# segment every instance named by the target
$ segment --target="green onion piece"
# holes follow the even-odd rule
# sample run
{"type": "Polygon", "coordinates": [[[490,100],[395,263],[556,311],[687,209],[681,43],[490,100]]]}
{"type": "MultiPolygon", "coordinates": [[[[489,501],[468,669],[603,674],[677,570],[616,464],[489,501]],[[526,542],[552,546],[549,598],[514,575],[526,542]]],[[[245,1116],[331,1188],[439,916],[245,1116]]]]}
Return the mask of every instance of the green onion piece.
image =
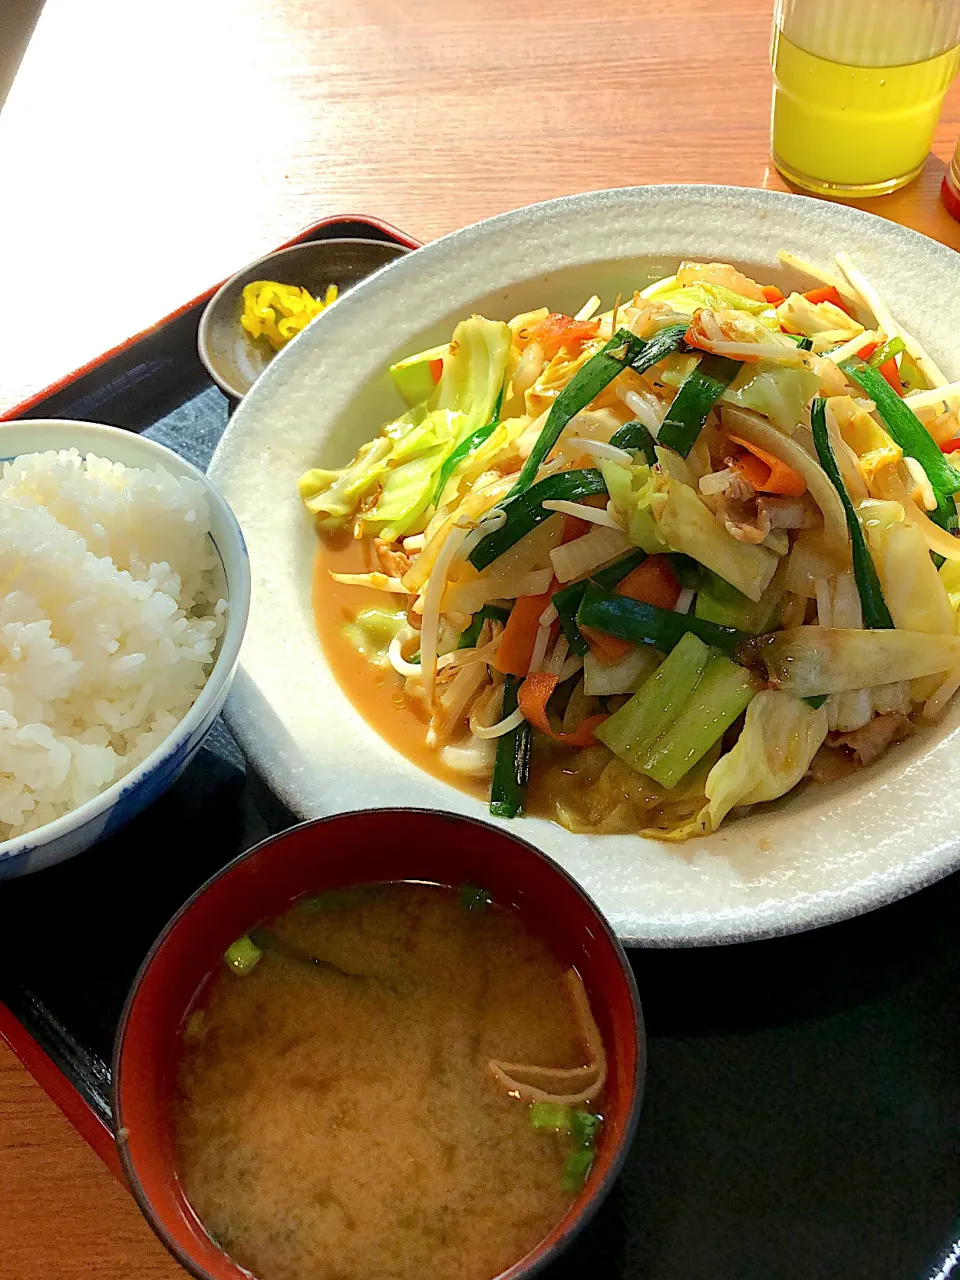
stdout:
{"type": "Polygon", "coordinates": [[[466,882],[461,887],[458,894],[458,905],[467,912],[482,912],[492,905],[493,899],[489,891],[466,882]]]}
{"type": "Polygon", "coordinates": [[[586,591],[591,582],[606,591],[612,591],[629,573],[646,559],[646,553],[639,549],[624,556],[605,568],[595,572],[591,578],[571,583],[554,593],[551,600],[557,610],[560,623],[572,652],[583,657],[590,647],[577,626],[576,616],[586,591]]]}
{"type": "Polygon", "coordinates": [[[665,417],[658,436],[658,443],[686,457],[697,441],[709,413],[741,368],[741,362],[706,353],[683,382],[665,417]]]}
{"type": "Polygon", "coordinates": [[[869,359],[869,367],[878,369],[890,359],[906,350],[902,337],[895,336],[879,347],[869,359]]]}
{"type": "Polygon", "coordinates": [[[747,637],[744,632],[619,596],[609,595],[591,586],[587,591],[577,616],[578,626],[591,626],[634,644],[648,644],[668,654],[685,634],[691,633],[729,655],[733,655],[738,647],[747,637]]]}
{"type": "Polygon", "coordinates": [[[578,1193],[584,1186],[595,1159],[595,1150],[587,1148],[574,1151],[568,1159],[566,1163],[561,1183],[563,1191],[572,1194],[578,1193]]]}
{"type": "Polygon", "coordinates": [[[598,1133],[603,1124],[603,1116],[591,1113],[583,1109],[576,1109],[572,1114],[570,1126],[570,1131],[576,1145],[580,1147],[595,1147],[598,1133]]]}
{"type": "Polygon", "coordinates": [[[810,337],[801,335],[790,335],[793,339],[800,350],[809,351],[813,350],[813,342],[810,337]]]}
{"type": "Polygon", "coordinates": [[[807,698],[801,699],[814,709],[818,709],[826,702],[828,695],[824,694],[805,697],[807,698]]]}
{"type": "Polygon", "coordinates": [[[641,375],[658,363],[672,355],[689,350],[685,338],[689,325],[685,322],[664,328],[648,340],[637,340],[640,344],[640,353],[630,362],[630,368],[641,375]]]}
{"type": "Polygon", "coordinates": [[[710,648],[692,634],[687,633],[659,667],[630,699],[595,730],[595,736],[614,753],[635,769],[640,770],[650,750],[667,725],[671,724],[678,710],[693,693],[710,660],[710,648]]]}
{"type": "Polygon", "coordinates": [[[509,617],[509,610],[501,606],[485,605],[473,616],[470,625],[462,634],[457,649],[475,648],[478,643],[481,630],[484,622],[488,620],[506,623],[509,617]]]}
{"type": "Polygon", "coordinates": [[[478,428],[455,448],[442,465],[434,492],[433,501],[437,505],[448,480],[460,462],[479,447],[493,432],[500,423],[500,417],[504,396],[504,390],[502,386],[495,403],[491,420],[486,424],[478,428]]]}
{"type": "Polygon", "coordinates": [[[668,553],[668,558],[675,575],[682,587],[697,592],[701,590],[706,579],[712,575],[694,558],[683,553],[668,553]]]}
{"type": "Polygon", "coordinates": [[[256,946],[249,936],[244,935],[229,946],[224,954],[224,960],[228,967],[237,975],[243,976],[249,973],[259,962],[263,954],[262,950],[256,946]]]}
{"type": "Polygon", "coordinates": [[[681,707],[673,722],[655,743],[640,770],[669,790],[673,788],[722,736],[747,707],[756,692],[756,688],[747,670],[719,654],[714,654],[685,705],[681,707]]]}
{"type": "MultiPolygon", "coordinates": [[[[817,396],[811,404],[811,423],[815,446],[821,466],[827,474],[841,499],[851,537],[854,573],[861,604],[864,626],[869,629],[891,629],[894,624],[883,596],[878,574],[864,536],[857,514],[844,484],[834,456],[826,421],[824,401],[817,396]]],[[[876,378],[886,387],[886,383],[877,373],[876,378]]],[[[931,438],[926,436],[935,449],[931,438]]]]}
{"type": "Polygon", "coordinates": [[[686,635],[634,696],[595,730],[597,738],[630,766],[671,790],[720,738],[746,708],[757,690],[748,671],[712,649],[691,633],[686,635]]]}
{"type": "Polygon", "coordinates": [[[627,330],[621,329],[594,355],[578,371],[556,398],[546,422],[508,497],[513,498],[531,486],[541,464],[554,446],[569,421],[582,410],[616,377],[628,366],[641,373],[682,348],[687,324],[667,327],[648,341],[636,337],[627,330]]]}
{"type": "Polygon", "coordinates": [[[717,624],[738,629],[755,635],[770,629],[771,619],[777,611],[779,590],[768,589],[756,603],[710,570],[704,570],[695,605],[695,616],[717,624]]]}
{"type": "Polygon", "coordinates": [[[556,443],[568,422],[591,402],[643,349],[646,344],[627,330],[619,329],[605,345],[582,366],[560,393],[551,408],[546,422],[509,495],[510,499],[526,490],[533,483],[540,465],[556,443]]]}
{"type": "MultiPolygon", "coordinates": [[[[532,742],[532,727],[525,720],[519,727],[501,736],[498,740],[491,787],[490,812],[496,817],[515,818],[524,812],[526,787],[529,779],[530,758],[532,742]]],[[[507,674],[504,683],[502,718],[508,717],[517,709],[518,693],[522,679],[507,674]]]]}
{"type": "Polygon", "coordinates": [[[656,465],[657,461],[654,438],[644,424],[638,420],[626,424],[617,430],[611,438],[609,443],[613,446],[621,449],[640,452],[643,456],[646,463],[651,466],[656,465]]]}
{"type": "Polygon", "coordinates": [[[916,458],[928,477],[938,504],[936,510],[929,513],[931,519],[945,529],[952,531],[958,527],[957,507],[952,495],[960,491],[960,474],[947,460],[923,425],[906,403],[896,394],[879,372],[856,357],[841,362],[841,370],[862,388],[874,403],[888,433],[907,455],[916,458]]]}
{"type": "Polygon", "coordinates": [[[509,497],[500,507],[506,514],[506,520],[500,529],[486,535],[475,547],[469,558],[476,569],[483,570],[535,527],[557,513],[543,508],[542,503],[547,500],[575,501],[607,492],[606,484],[599,469],[565,471],[549,476],[514,496],[509,497]]]}
{"type": "Polygon", "coordinates": [[[561,1104],[544,1101],[539,1101],[532,1104],[530,1111],[530,1120],[532,1127],[538,1130],[567,1134],[571,1132],[572,1118],[570,1108],[561,1104]]]}

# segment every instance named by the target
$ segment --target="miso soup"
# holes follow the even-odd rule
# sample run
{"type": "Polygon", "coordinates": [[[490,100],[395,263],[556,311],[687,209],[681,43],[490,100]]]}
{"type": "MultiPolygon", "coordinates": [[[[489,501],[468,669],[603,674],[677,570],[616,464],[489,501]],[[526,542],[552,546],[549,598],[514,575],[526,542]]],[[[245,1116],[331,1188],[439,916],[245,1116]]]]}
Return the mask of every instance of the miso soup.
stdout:
{"type": "Polygon", "coordinates": [[[176,1117],[179,1169],[188,1199],[212,1236],[233,1259],[264,1280],[489,1280],[522,1258],[560,1221],[589,1174],[601,1130],[606,1056],[582,983],[512,911],[493,904],[481,890],[401,883],[336,892],[305,901],[233,946],[185,1024],[176,1117]]]}

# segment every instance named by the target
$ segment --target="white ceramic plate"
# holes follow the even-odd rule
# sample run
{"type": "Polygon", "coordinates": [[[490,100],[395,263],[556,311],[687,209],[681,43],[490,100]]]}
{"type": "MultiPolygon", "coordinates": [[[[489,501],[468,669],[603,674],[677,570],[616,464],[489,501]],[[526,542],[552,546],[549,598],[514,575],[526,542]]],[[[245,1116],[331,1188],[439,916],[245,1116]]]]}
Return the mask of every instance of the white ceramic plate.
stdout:
{"type": "MultiPolygon", "coordinates": [[[[329,672],[314,630],[309,591],[316,537],[296,495],[296,478],[311,465],[341,465],[402,407],[386,372],[391,361],[446,340],[457,320],[477,310],[498,319],[541,305],[572,313],[595,291],[605,303],[673,270],[679,258],[732,261],[783,287],[803,284],[776,264],[779,247],[826,266],[835,250],[845,249],[882,290],[896,317],[921,340],[949,376],[960,377],[960,259],[953,251],[901,227],[855,210],[794,196],[734,188],[673,186],[592,193],[522,209],[464,229],[395,263],[337,303],[274,361],[233,417],[209,471],[241,520],[254,574],[251,616],[227,715],[251,761],[297,814],[308,817],[364,806],[422,805],[487,817],[484,805],[419,770],[382,741],[354,710],[329,672]]],[[[664,946],[728,942],[796,931],[853,915],[909,893],[960,865],[960,765],[956,756],[958,713],[943,725],[904,743],[855,780],[812,789],[705,839],[677,846],[631,837],[579,837],[538,818],[508,824],[558,860],[585,885],[625,941],[664,946]]]]}

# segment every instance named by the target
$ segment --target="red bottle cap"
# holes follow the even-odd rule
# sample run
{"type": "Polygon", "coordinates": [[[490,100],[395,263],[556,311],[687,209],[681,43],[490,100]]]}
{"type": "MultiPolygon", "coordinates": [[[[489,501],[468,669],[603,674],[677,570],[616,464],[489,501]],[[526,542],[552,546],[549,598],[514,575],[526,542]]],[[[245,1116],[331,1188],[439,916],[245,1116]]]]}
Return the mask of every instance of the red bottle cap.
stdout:
{"type": "Polygon", "coordinates": [[[946,210],[956,219],[960,222],[960,143],[951,165],[944,176],[941,189],[941,197],[946,210]]]}

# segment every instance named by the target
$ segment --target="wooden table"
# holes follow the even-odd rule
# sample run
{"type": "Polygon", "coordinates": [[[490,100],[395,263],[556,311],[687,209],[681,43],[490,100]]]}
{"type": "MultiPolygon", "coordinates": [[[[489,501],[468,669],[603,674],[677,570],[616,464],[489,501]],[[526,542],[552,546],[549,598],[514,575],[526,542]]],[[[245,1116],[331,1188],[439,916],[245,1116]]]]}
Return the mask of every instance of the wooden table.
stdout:
{"type": "MultiPolygon", "coordinates": [[[[0,411],[139,330],[322,215],[347,212],[376,213],[425,241],[512,206],[577,191],[637,183],[716,182],[784,188],[768,157],[770,0],[649,0],[641,9],[615,0],[557,0],[536,7],[503,0],[172,0],[150,7],[121,0],[49,0],[0,120],[0,235],[4,287],[0,318],[0,411]]],[[[153,1238],[130,1199],[6,1050],[0,1048],[0,1272],[7,1280],[172,1277],[183,1274],[153,1238]]],[[[960,249],[960,228],[937,203],[938,186],[960,129],[960,83],[951,91],[924,174],[909,189],[868,206],[960,249]]]]}

